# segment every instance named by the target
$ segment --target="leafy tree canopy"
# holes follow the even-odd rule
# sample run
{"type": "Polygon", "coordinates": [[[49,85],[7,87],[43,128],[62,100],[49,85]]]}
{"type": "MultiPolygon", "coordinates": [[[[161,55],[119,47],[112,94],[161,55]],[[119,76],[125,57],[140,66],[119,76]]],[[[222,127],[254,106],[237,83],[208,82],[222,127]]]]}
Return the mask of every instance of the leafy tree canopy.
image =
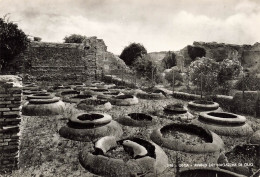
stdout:
{"type": "Polygon", "coordinates": [[[165,69],[169,69],[177,65],[176,56],[177,55],[173,52],[170,52],[170,50],[164,58],[163,57],[162,63],[162,67],[165,69]]]}
{"type": "Polygon", "coordinates": [[[87,36],[83,36],[78,34],[71,34],[70,36],[66,36],[64,39],[64,43],[82,43],[83,41],[86,37],[87,36]]]}
{"type": "Polygon", "coordinates": [[[192,46],[188,45],[188,53],[191,59],[194,60],[198,57],[201,58],[201,57],[205,57],[206,53],[205,49],[200,47],[194,46],[192,46]]]}
{"type": "Polygon", "coordinates": [[[4,18],[0,18],[0,60],[2,64],[2,69],[5,69],[8,63],[10,63],[15,57],[16,56],[26,49],[30,41],[29,40],[26,34],[20,29],[18,29],[18,25],[12,22],[9,22],[9,20],[6,21],[4,16],[4,18]]]}
{"type": "Polygon", "coordinates": [[[126,65],[131,66],[139,56],[140,57],[142,58],[146,53],[147,55],[147,51],[143,45],[139,43],[131,43],[130,45],[124,48],[120,56],[119,57],[124,61],[126,65]]]}

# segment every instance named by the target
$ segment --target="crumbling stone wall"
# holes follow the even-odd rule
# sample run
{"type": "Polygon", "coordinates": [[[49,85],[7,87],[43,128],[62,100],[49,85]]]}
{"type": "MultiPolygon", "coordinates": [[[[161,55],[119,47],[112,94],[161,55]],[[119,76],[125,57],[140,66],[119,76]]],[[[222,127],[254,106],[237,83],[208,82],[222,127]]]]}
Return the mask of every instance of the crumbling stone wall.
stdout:
{"type": "Polygon", "coordinates": [[[6,76],[0,76],[0,173],[8,172],[18,168],[19,146],[19,131],[20,115],[21,93],[21,78],[14,76],[8,75],[6,76]]]}
{"type": "MultiPolygon", "coordinates": [[[[116,66],[116,67],[121,69],[126,67],[124,63],[118,62],[118,58],[107,51],[107,47],[102,39],[97,39],[97,37],[89,37],[84,40],[82,44],[68,43],[56,43],[36,42],[32,42],[26,51],[25,51],[17,57],[17,61],[16,66],[10,69],[14,73],[18,72],[24,74],[28,74],[34,76],[37,80],[42,81],[50,81],[62,83],[65,82],[70,82],[92,80],[97,79],[97,75],[101,74],[104,67],[104,62],[108,65],[114,65],[114,63],[119,63],[120,67],[116,66]],[[17,68],[20,66],[20,69],[17,68]]],[[[111,66],[107,68],[115,69],[111,66]]]]}

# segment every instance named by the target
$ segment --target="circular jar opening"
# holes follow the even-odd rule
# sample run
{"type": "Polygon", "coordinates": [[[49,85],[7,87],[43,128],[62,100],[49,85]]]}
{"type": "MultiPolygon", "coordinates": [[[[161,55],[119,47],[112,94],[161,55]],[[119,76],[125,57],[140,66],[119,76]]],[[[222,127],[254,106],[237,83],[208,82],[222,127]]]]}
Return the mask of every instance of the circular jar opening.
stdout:
{"type": "Polygon", "coordinates": [[[100,114],[84,114],[77,117],[77,118],[82,121],[89,120],[93,121],[94,120],[103,118],[104,116],[100,114]]]}
{"type": "Polygon", "coordinates": [[[232,114],[227,113],[215,112],[212,112],[208,113],[208,115],[213,116],[219,118],[237,118],[237,116],[232,114]]]}
{"type": "Polygon", "coordinates": [[[135,98],[131,95],[121,95],[114,98],[118,99],[124,99],[135,98]]]}
{"type": "Polygon", "coordinates": [[[97,89],[91,89],[92,91],[99,92],[105,92],[109,90],[105,89],[99,88],[97,89]]]}
{"type": "Polygon", "coordinates": [[[74,94],[79,94],[80,92],[73,90],[67,90],[69,91],[65,91],[61,92],[61,95],[65,95],[74,94]]]}
{"type": "Polygon", "coordinates": [[[152,121],[152,117],[148,115],[141,113],[131,113],[127,115],[129,116],[133,119],[139,121],[152,121]]]}
{"type": "Polygon", "coordinates": [[[82,99],[91,98],[93,96],[89,95],[77,95],[73,97],[70,98],[75,98],[82,99]]]}
{"type": "Polygon", "coordinates": [[[34,94],[33,96],[52,96],[48,93],[36,93],[38,94],[34,94]]]}
{"type": "Polygon", "coordinates": [[[171,125],[167,125],[162,128],[161,127],[161,132],[164,138],[169,138],[174,140],[179,139],[180,139],[185,143],[189,145],[193,144],[194,145],[197,143],[203,143],[208,142],[212,143],[213,139],[209,131],[206,130],[201,127],[195,126],[197,125],[185,124],[169,124],[171,125]]]}
{"type": "Polygon", "coordinates": [[[199,104],[212,105],[215,103],[213,101],[199,100],[195,100],[194,103],[199,104]]]}

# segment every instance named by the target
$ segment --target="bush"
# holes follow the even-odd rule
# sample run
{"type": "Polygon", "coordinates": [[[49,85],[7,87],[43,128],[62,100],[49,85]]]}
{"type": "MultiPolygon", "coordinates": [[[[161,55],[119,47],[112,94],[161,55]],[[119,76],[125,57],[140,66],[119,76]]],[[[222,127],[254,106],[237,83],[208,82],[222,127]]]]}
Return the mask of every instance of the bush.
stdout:
{"type": "Polygon", "coordinates": [[[86,37],[87,36],[83,36],[78,34],[71,34],[70,36],[66,36],[64,39],[64,43],[82,43],[83,41],[86,37]]]}
{"type": "Polygon", "coordinates": [[[34,37],[34,41],[39,42],[42,40],[40,37],[34,37]]]}
{"type": "Polygon", "coordinates": [[[239,79],[235,85],[235,89],[249,91],[255,91],[260,90],[260,78],[258,78],[255,76],[249,76],[247,77],[242,78],[244,77],[242,77],[239,79]]]}

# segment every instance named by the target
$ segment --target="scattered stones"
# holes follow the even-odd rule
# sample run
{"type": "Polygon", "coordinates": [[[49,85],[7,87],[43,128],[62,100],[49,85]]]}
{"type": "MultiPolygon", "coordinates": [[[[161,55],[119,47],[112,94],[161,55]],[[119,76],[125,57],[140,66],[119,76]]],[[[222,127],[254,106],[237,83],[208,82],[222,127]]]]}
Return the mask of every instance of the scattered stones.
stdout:
{"type": "Polygon", "coordinates": [[[226,112],[219,112],[213,111],[215,112],[208,112],[200,113],[199,118],[192,121],[194,124],[202,126],[218,134],[218,135],[229,136],[238,136],[236,137],[243,136],[248,136],[254,133],[251,127],[251,126],[246,123],[246,117],[235,114],[226,112]]]}
{"type": "Polygon", "coordinates": [[[97,113],[79,113],[72,115],[69,119],[69,123],[68,121],[67,126],[62,127],[59,131],[59,133],[62,137],[73,140],[80,141],[93,141],[101,137],[106,136],[111,136],[120,137],[123,133],[121,128],[117,122],[113,121],[111,116],[107,114],[97,113]]]}
{"type": "Polygon", "coordinates": [[[150,138],[157,144],[175,151],[181,151],[193,153],[210,153],[219,152],[224,149],[224,144],[221,138],[216,134],[210,131],[199,126],[198,126],[191,124],[170,124],[158,129],[157,129],[153,131],[150,138]]]}
{"type": "Polygon", "coordinates": [[[96,142],[93,153],[87,149],[83,149],[80,153],[79,160],[82,166],[89,171],[97,175],[106,176],[110,176],[119,177],[124,176],[128,177],[129,176],[153,176],[161,174],[167,167],[168,163],[168,158],[164,151],[157,145],[152,142],[137,138],[129,138],[117,141],[115,137],[104,137],[96,142]]]}

